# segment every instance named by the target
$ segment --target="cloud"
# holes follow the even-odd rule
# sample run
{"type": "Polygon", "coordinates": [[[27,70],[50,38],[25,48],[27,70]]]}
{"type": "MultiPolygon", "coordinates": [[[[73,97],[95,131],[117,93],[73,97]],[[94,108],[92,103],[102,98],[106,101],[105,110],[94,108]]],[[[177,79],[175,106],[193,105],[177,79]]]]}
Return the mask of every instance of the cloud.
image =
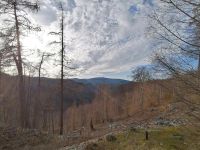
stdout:
{"type": "Polygon", "coordinates": [[[147,4],[151,6],[153,6],[154,5],[153,0],[143,0],[143,4],[147,4]]]}
{"type": "MultiPolygon", "coordinates": [[[[146,4],[153,6],[152,0],[114,0],[64,0],[65,16],[65,35],[67,47],[66,51],[69,56],[74,59],[77,65],[85,69],[85,75],[90,74],[96,75],[103,74],[124,72],[131,69],[135,64],[147,63],[146,59],[151,53],[151,40],[146,35],[147,22],[145,14],[149,9],[146,4]]],[[[59,17],[56,16],[59,14],[58,8],[54,0],[45,0],[42,5],[41,10],[38,15],[34,15],[35,20],[45,28],[45,32],[56,29],[58,26],[57,22],[59,17]]],[[[46,32],[41,35],[46,37],[46,42],[51,39],[46,32]]]]}

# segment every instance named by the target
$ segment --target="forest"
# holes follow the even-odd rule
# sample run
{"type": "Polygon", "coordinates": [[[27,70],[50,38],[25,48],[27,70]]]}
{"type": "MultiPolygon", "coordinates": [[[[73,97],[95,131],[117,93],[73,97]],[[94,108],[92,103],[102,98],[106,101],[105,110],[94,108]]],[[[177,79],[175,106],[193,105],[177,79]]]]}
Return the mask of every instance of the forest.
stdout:
{"type": "Polygon", "coordinates": [[[130,0],[126,1],[102,0],[60,0],[56,1],[50,0],[0,0],[0,150],[15,150],[50,149],[69,150],[75,149],[82,150],[105,150],[158,149],[169,150],[173,149],[198,150],[200,146],[200,116],[200,4],[199,0],[130,0]],[[55,19],[51,23],[47,21],[55,19]]]}

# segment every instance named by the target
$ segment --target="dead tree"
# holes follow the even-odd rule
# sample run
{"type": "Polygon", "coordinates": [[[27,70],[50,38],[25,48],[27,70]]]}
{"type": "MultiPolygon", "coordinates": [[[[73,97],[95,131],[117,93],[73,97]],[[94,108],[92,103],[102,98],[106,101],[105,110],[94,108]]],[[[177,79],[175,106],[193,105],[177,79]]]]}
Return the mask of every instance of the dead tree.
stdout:
{"type": "Polygon", "coordinates": [[[200,108],[199,101],[196,97],[200,97],[200,91],[199,82],[200,77],[199,73],[200,65],[200,35],[199,37],[200,29],[200,2],[195,0],[164,0],[166,1],[159,1],[164,4],[159,6],[156,12],[154,12],[151,16],[153,23],[152,28],[155,34],[158,43],[162,43],[162,45],[158,45],[158,47],[156,47],[159,51],[156,52],[153,62],[158,69],[159,67],[158,72],[163,74],[166,77],[171,77],[176,83],[176,88],[173,89],[173,94],[176,100],[186,105],[188,109],[191,109],[192,111],[200,108]],[[162,17],[164,12],[166,17],[168,14],[168,18],[162,17]],[[194,66],[194,60],[197,63],[194,66]],[[161,7],[165,5],[165,8],[161,7]]]}
{"type": "Polygon", "coordinates": [[[3,22],[8,24],[8,28],[4,26],[2,30],[6,32],[8,30],[10,31],[8,35],[4,35],[6,36],[10,39],[11,43],[9,43],[10,49],[11,52],[12,50],[12,55],[18,72],[19,82],[18,81],[19,91],[20,111],[20,123],[22,128],[25,128],[29,126],[28,117],[26,112],[25,99],[25,93],[24,95],[25,90],[24,83],[23,70],[22,49],[21,37],[24,30],[31,30],[40,31],[40,28],[36,27],[36,28],[32,26],[30,21],[28,18],[26,10],[37,11],[38,11],[39,8],[37,3],[33,3],[27,0],[1,0],[0,3],[0,14],[6,16],[6,19],[3,20],[3,22]]]}
{"type": "Polygon", "coordinates": [[[41,58],[40,59],[38,63],[35,68],[38,72],[38,94],[36,99],[35,99],[33,111],[34,111],[33,116],[33,127],[36,128],[37,128],[37,120],[39,116],[39,113],[41,109],[40,103],[41,99],[40,100],[41,94],[41,78],[42,70],[44,70],[43,65],[45,62],[49,60],[52,55],[53,57],[53,54],[45,52],[42,52],[42,54],[39,50],[38,52],[39,56],[37,56],[41,58]]]}
{"type": "Polygon", "coordinates": [[[93,122],[91,117],[90,123],[90,127],[91,131],[92,131],[96,130],[94,128],[93,122]]]}
{"type": "Polygon", "coordinates": [[[139,83],[140,84],[139,89],[140,93],[139,91],[140,95],[140,105],[142,110],[143,110],[144,96],[144,82],[148,81],[152,79],[152,76],[150,70],[149,71],[148,67],[142,66],[140,67],[139,67],[132,71],[132,80],[139,83]]]}
{"type": "Polygon", "coordinates": [[[43,110],[43,129],[49,132],[52,132],[54,134],[55,129],[54,124],[54,113],[55,111],[53,107],[51,106],[45,106],[45,108],[43,110]]]}
{"type": "Polygon", "coordinates": [[[53,35],[54,35],[58,37],[60,39],[56,41],[56,40],[50,43],[51,45],[55,45],[56,44],[60,46],[60,49],[58,53],[59,57],[59,64],[58,64],[60,67],[60,94],[61,98],[60,109],[60,133],[62,136],[63,132],[63,127],[64,109],[64,78],[69,76],[73,76],[76,72],[77,71],[77,67],[72,65],[72,60],[67,57],[66,54],[66,50],[65,52],[66,47],[65,38],[65,15],[63,5],[62,3],[59,4],[60,16],[60,21],[59,25],[60,27],[58,32],[51,32],[48,34],[53,35]]]}
{"type": "Polygon", "coordinates": [[[145,132],[145,139],[148,140],[149,140],[149,134],[147,130],[145,132]]]}
{"type": "Polygon", "coordinates": [[[61,48],[59,53],[60,57],[60,63],[59,63],[61,68],[60,69],[60,94],[61,98],[60,107],[60,135],[64,134],[63,133],[63,122],[64,106],[64,66],[65,52],[64,35],[64,11],[62,3],[60,3],[61,18],[60,23],[60,31],[58,32],[50,32],[51,35],[55,35],[60,37],[60,41],[54,41],[49,44],[60,44],[60,46],[61,48]]]}

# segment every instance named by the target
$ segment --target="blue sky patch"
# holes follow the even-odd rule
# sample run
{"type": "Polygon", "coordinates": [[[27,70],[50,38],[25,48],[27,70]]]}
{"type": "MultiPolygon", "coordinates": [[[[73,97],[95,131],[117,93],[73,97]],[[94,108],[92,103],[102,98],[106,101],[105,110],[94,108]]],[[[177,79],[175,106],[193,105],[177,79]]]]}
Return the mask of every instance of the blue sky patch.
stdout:
{"type": "Polygon", "coordinates": [[[154,6],[153,1],[154,0],[143,0],[143,3],[144,5],[147,4],[151,6],[154,6]]]}
{"type": "Polygon", "coordinates": [[[134,15],[135,14],[139,11],[139,10],[136,5],[132,5],[131,7],[130,5],[129,12],[134,15]]]}

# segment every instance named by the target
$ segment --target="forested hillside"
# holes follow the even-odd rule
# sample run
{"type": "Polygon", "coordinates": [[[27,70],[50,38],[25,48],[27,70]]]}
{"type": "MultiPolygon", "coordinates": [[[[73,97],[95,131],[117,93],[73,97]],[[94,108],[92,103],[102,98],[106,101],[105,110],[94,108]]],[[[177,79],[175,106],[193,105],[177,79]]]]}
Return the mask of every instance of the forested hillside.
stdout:
{"type": "Polygon", "coordinates": [[[136,149],[141,150],[154,149],[169,150],[199,150],[200,130],[200,12],[200,0],[194,0],[70,0],[0,0],[0,150],[87,150],[129,150],[136,149]]]}
{"type": "MultiPolygon", "coordinates": [[[[73,130],[83,127],[88,127],[92,119],[94,124],[99,124],[107,122],[111,122],[117,120],[132,116],[140,112],[160,106],[167,107],[173,96],[173,88],[171,80],[157,80],[144,83],[131,82],[126,84],[117,85],[101,84],[97,86],[93,86],[92,84],[82,84],[69,79],[64,81],[64,85],[68,88],[64,88],[64,108],[65,116],[64,118],[66,131],[73,130]]],[[[31,128],[41,128],[47,124],[52,126],[52,122],[48,119],[53,119],[54,125],[54,130],[58,130],[59,126],[58,121],[60,104],[59,87],[59,79],[41,78],[41,88],[42,92],[39,97],[37,89],[38,87],[38,78],[26,77],[25,83],[26,91],[26,98],[27,110],[29,121],[28,123],[31,128]],[[49,118],[49,115],[53,115],[55,118],[49,118]]],[[[1,115],[2,121],[13,126],[19,126],[18,118],[17,120],[19,110],[18,103],[16,100],[18,86],[15,84],[17,79],[15,76],[3,75],[2,78],[2,86],[4,87],[1,92],[1,115]]]]}

